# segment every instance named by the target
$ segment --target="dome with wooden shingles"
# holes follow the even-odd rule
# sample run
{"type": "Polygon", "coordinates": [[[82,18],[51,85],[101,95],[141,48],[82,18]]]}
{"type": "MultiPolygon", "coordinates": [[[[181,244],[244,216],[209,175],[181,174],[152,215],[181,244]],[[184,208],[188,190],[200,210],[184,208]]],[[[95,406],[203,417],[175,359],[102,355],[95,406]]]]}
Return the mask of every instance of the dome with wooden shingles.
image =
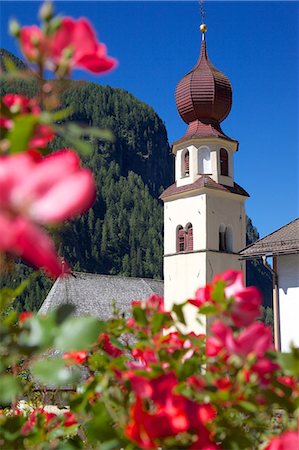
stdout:
{"type": "Polygon", "coordinates": [[[213,66],[208,57],[207,53],[205,40],[202,41],[200,56],[197,64],[190,72],[181,79],[176,88],[176,104],[181,118],[188,124],[198,120],[204,123],[218,123],[222,121],[226,118],[230,111],[232,103],[232,91],[229,79],[221,72],[213,66]]]}

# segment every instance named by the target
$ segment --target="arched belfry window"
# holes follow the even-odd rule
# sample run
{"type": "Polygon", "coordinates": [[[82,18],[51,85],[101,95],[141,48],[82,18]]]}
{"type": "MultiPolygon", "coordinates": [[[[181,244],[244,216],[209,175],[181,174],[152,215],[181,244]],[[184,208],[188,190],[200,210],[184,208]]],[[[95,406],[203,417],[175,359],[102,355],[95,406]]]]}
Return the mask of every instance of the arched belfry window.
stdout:
{"type": "Polygon", "coordinates": [[[225,225],[221,224],[219,228],[219,251],[223,251],[226,252],[227,250],[226,233],[226,229],[225,225]]]}
{"type": "Polygon", "coordinates": [[[189,223],[186,227],[186,236],[187,240],[186,245],[186,250],[189,251],[193,251],[193,228],[191,223],[189,223]]]}
{"type": "Polygon", "coordinates": [[[222,223],[219,228],[219,250],[225,252],[233,252],[233,230],[231,225],[226,226],[222,223]]]}
{"type": "Polygon", "coordinates": [[[229,174],[229,159],[227,150],[223,148],[221,148],[220,151],[220,173],[221,175],[228,176],[229,174]]]}
{"type": "Polygon", "coordinates": [[[226,228],[226,243],[227,251],[229,252],[233,252],[233,230],[231,225],[228,225],[226,228]]]}
{"type": "Polygon", "coordinates": [[[198,173],[201,174],[210,174],[212,173],[211,168],[211,164],[210,151],[208,147],[202,147],[204,148],[200,148],[198,154],[198,173]]]}
{"type": "Polygon", "coordinates": [[[189,152],[187,149],[184,154],[183,161],[183,176],[189,176],[190,172],[190,157],[189,152]]]}
{"type": "Polygon", "coordinates": [[[186,235],[185,231],[181,225],[177,227],[177,253],[185,251],[186,239],[186,235]]]}

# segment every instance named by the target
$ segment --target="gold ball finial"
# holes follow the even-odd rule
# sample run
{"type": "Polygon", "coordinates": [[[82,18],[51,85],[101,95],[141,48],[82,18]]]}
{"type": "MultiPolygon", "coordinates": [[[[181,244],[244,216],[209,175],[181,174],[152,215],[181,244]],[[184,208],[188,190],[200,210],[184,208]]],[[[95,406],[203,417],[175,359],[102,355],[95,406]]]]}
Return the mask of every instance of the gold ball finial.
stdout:
{"type": "Polygon", "coordinates": [[[200,25],[200,29],[201,33],[206,33],[207,31],[207,25],[203,23],[200,25]]]}

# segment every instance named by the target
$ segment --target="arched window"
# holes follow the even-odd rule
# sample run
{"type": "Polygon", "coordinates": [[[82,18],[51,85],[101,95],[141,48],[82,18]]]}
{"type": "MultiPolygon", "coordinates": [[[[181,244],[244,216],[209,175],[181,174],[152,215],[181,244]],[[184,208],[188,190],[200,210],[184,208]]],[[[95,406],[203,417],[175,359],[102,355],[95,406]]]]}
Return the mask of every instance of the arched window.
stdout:
{"type": "Polygon", "coordinates": [[[181,225],[177,227],[177,252],[183,252],[185,249],[186,234],[185,231],[181,225]]]}
{"type": "Polygon", "coordinates": [[[211,166],[210,151],[208,147],[199,149],[198,158],[198,173],[201,174],[211,174],[211,166]]]}
{"type": "Polygon", "coordinates": [[[189,168],[189,162],[190,158],[189,156],[189,152],[187,149],[184,154],[183,165],[183,176],[189,176],[190,173],[189,168]]]}
{"type": "Polygon", "coordinates": [[[226,243],[227,251],[229,252],[233,252],[233,230],[231,225],[228,225],[226,228],[226,243]]]}
{"type": "Polygon", "coordinates": [[[229,174],[228,165],[228,153],[226,149],[222,148],[220,150],[220,174],[226,176],[230,175],[229,174]]]}
{"type": "Polygon", "coordinates": [[[219,228],[219,250],[224,252],[227,251],[226,229],[225,225],[221,224],[219,228]]]}
{"type": "Polygon", "coordinates": [[[189,223],[186,227],[186,233],[187,241],[186,250],[189,251],[193,251],[193,228],[191,223],[189,223]]]}

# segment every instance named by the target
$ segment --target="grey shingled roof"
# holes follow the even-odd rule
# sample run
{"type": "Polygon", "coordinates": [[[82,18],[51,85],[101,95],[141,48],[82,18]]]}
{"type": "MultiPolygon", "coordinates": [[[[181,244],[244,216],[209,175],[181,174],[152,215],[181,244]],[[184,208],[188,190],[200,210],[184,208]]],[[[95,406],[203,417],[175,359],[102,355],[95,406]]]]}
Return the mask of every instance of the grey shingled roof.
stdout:
{"type": "Polygon", "coordinates": [[[104,320],[108,320],[112,315],[112,308],[113,302],[118,310],[128,315],[130,310],[130,304],[132,300],[144,300],[151,295],[155,294],[163,296],[164,292],[164,285],[163,281],[143,278],[136,278],[75,272],[73,274],[57,279],[41,307],[38,313],[45,314],[50,310],[62,304],[73,304],[75,307],[74,315],[78,316],[87,315],[92,315],[104,320]]]}
{"type": "Polygon", "coordinates": [[[240,252],[240,255],[247,258],[265,255],[272,255],[293,254],[299,252],[299,217],[291,222],[268,235],[252,244],[247,247],[240,252]]]}

